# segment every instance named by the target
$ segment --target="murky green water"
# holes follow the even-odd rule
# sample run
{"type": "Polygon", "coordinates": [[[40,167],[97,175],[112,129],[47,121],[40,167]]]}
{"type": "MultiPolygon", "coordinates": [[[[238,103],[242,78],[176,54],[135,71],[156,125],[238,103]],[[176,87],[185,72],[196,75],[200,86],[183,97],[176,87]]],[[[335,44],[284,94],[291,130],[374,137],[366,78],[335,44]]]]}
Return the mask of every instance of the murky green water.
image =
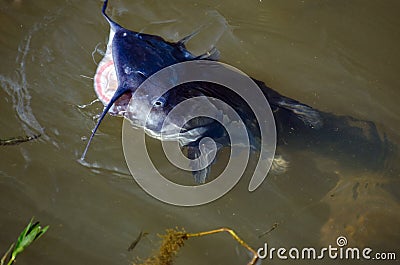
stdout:
{"type": "MultiPolygon", "coordinates": [[[[95,99],[91,77],[101,56],[93,50],[103,49],[108,35],[108,26],[100,14],[101,1],[50,1],[0,0],[0,105],[1,114],[0,138],[43,133],[39,141],[13,146],[0,146],[0,252],[4,252],[32,216],[51,227],[48,233],[18,258],[18,264],[128,264],[137,256],[146,257],[157,245],[157,234],[166,228],[178,226],[194,232],[225,226],[233,228],[252,246],[259,247],[266,241],[273,247],[311,246],[323,247],[334,243],[339,235],[346,236],[351,246],[372,247],[374,251],[397,252],[399,260],[400,226],[400,205],[398,157],[390,157],[380,171],[369,171],[367,166],[345,167],[334,157],[327,157],[305,150],[287,149],[291,167],[285,174],[270,177],[255,193],[246,191],[248,181],[243,181],[223,198],[205,206],[190,208],[175,207],[159,202],[145,193],[130,176],[123,155],[121,144],[121,118],[107,117],[89,152],[90,168],[77,163],[85,144],[81,137],[88,136],[103,105],[98,102],[85,108],[78,107],[95,99]],[[141,230],[151,233],[131,253],[126,250],[141,230]],[[260,234],[270,229],[274,223],[279,223],[278,228],[260,239],[260,234]]],[[[127,28],[159,35],[171,40],[177,40],[201,26],[205,29],[191,41],[189,48],[201,54],[216,42],[222,60],[265,82],[281,93],[324,111],[372,121],[396,144],[400,142],[399,72],[400,68],[400,19],[398,15],[399,2],[393,1],[170,1],[110,1],[112,17],[127,28]]],[[[247,254],[226,236],[222,235],[190,241],[181,252],[176,264],[246,264],[247,254]]],[[[280,264],[285,262],[267,259],[266,264],[280,264]]],[[[295,261],[307,264],[319,261],[295,261]]],[[[335,263],[325,258],[324,263],[335,263]]],[[[358,265],[364,261],[352,261],[358,265]]]]}

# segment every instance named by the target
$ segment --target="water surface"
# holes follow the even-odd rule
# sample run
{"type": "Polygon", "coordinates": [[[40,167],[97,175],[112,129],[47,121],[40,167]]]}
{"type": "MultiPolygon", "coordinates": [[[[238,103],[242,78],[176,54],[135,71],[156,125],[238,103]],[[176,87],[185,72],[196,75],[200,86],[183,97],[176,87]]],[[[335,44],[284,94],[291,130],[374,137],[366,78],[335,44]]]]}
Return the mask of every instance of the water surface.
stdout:
{"type": "MultiPolygon", "coordinates": [[[[233,228],[252,246],[259,247],[266,241],[274,247],[310,246],[321,247],[333,244],[339,235],[346,236],[352,246],[368,246],[377,251],[398,251],[400,240],[400,201],[397,157],[389,157],[382,169],[373,171],[366,165],[350,167],[337,162],[341,157],[327,157],[314,152],[289,147],[284,151],[290,162],[290,169],[283,175],[270,175],[257,191],[251,194],[246,190],[248,180],[244,180],[223,198],[204,206],[189,208],[171,206],[158,201],[146,194],[132,179],[124,160],[121,143],[121,118],[106,117],[88,153],[89,168],[77,162],[86,143],[81,138],[89,135],[102,106],[99,102],[80,108],[95,99],[92,80],[98,60],[107,40],[108,25],[100,14],[101,1],[21,1],[2,0],[0,10],[0,68],[1,138],[42,133],[38,141],[0,148],[0,251],[5,251],[32,216],[51,227],[48,233],[18,258],[18,264],[128,264],[137,256],[146,257],[157,245],[157,234],[167,228],[179,226],[193,232],[225,226],[233,228]],[[150,233],[132,253],[126,250],[142,229],[150,233]],[[280,226],[266,236],[258,237],[276,223],[280,226]]],[[[220,51],[222,60],[265,82],[279,92],[324,111],[371,121],[396,145],[400,142],[400,109],[398,101],[400,83],[398,76],[400,65],[399,3],[395,1],[274,1],[116,1],[110,0],[110,13],[115,20],[130,29],[160,35],[174,42],[200,28],[200,32],[187,46],[199,55],[215,44],[220,51]]],[[[245,264],[248,254],[224,235],[189,241],[181,252],[176,264],[245,264]]],[[[277,264],[284,262],[273,260],[264,263],[277,264]]]]}

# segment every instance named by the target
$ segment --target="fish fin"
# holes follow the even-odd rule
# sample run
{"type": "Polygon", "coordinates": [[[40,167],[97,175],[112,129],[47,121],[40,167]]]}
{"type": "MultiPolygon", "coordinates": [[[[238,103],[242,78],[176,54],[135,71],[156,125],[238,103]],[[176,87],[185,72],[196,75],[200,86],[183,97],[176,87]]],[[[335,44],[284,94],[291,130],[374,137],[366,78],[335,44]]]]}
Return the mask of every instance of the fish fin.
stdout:
{"type": "MultiPolygon", "coordinates": [[[[191,159],[190,164],[190,165],[192,169],[196,169],[200,167],[206,161],[202,160],[197,160],[201,155],[200,149],[196,146],[188,146],[188,158],[191,159]]],[[[200,170],[196,170],[192,171],[192,174],[196,183],[199,184],[204,184],[208,175],[209,175],[210,171],[210,166],[200,170]]]]}
{"type": "MultiPolygon", "coordinates": [[[[270,172],[276,175],[280,175],[281,174],[286,173],[289,167],[289,161],[285,159],[282,155],[275,154],[275,155],[272,159],[272,163],[271,165],[270,172]]],[[[269,162],[271,162],[270,160],[269,162]]]]}
{"type": "Polygon", "coordinates": [[[296,115],[303,123],[313,128],[318,129],[322,128],[323,124],[323,121],[319,111],[318,111],[307,105],[301,103],[295,100],[284,97],[276,103],[278,106],[290,111],[296,115]]]}
{"type": "Polygon", "coordinates": [[[92,133],[89,139],[85,149],[81,157],[81,160],[84,160],[85,157],[89,147],[94,137],[97,130],[105,116],[108,112],[114,103],[124,94],[129,91],[131,90],[123,87],[118,87],[118,88],[114,94],[110,101],[104,109],[96,125],[92,131],[92,133]]]}
{"type": "Polygon", "coordinates": [[[323,126],[323,117],[321,116],[321,112],[305,104],[298,102],[297,100],[291,99],[282,95],[265,85],[265,83],[259,80],[253,79],[253,80],[260,88],[266,97],[271,106],[272,110],[275,112],[280,108],[285,110],[294,115],[297,119],[301,120],[304,124],[314,129],[321,129],[323,126]]]}
{"type": "Polygon", "coordinates": [[[216,161],[216,157],[218,150],[223,146],[217,143],[216,142],[217,149],[211,147],[206,144],[200,144],[200,146],[187,146],[188,154],[188,158],[191,159],[190,165],[193,169],[192,174],[197,184],[204,184],[207,178],[211,171],[211,167],[216,161]],[[195,170],[199,168],[204,168],[200,170],[195,170]],[[203,152],[203,157],[202,155],[203,152]]]}
{"type": "Polygon", "coordinates": [[[201,27],[197,29],[193,32],[183,38],[176,43],[180,46],[185,46],[187,42],[200,32],[201,27]]]}
{"type": "MultiPolygon", "coordinates": [[[[212,47],[210,50],[194,58],[195,60],[198,59],[199,59],[218,60],[220,56],[220,52],[219,51],[216,47],[212,47]]],[[[183,38],[177,42],[177,45],[181,47],[185,48],[186,43],[196,35],[198,34],[203,26],[201,26],[189,35],[183,38]]]]}
{"type": "Polygon", "coordinates": [[[214,60],[218,60],[220,56],[220,54],[219,50],[215,47],[213,47],[213,48],[206,52],[196,57],[195,59],[203,59],[214,60]]]}

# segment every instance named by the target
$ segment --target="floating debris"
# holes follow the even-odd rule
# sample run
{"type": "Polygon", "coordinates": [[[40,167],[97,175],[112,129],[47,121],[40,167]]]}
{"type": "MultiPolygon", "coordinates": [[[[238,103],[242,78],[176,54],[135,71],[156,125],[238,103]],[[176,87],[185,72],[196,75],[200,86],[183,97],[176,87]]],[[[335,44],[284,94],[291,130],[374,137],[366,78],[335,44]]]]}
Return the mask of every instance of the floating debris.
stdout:
{"type": "Polygon", "coordinates": [[[249,251],[252,255],[252,259],[248,263],[248,265],[255,265],[258,260],[257,252],[252,248],[236,234],[236,232],[232,229],[223,227],[218,229],[200,232],[198,233],[186,233],[184,229],[167,229],[165,234],[159,236],[162,240],[160,248],[157,254],[145,260],[139,265],[172,265],[175,257],[176,257],[180,249],[180,248],[184,246],[184,241],[190,238],[199,237],[205,236],[218,233],[225,232],[229,233],[237,242],[249,251]]]}
{"type": "Polygon", "coordinates": [[[21,143],[28,142],[36,139],[40,137],[42,135],[40,134],[36,134],[38,135],[24,136],[19,136],[7,139],[0,139],[0,145],[4,146],[13,145],[17,145],[21,143]]]}
{"type": "Polygon", "coordinates": [[[140,241],[147,235],[149,234],[146,232],[141,231],[137,238],[132,242],[128,249],[128,251],[132,251],[136,246],[139,242],[140,241]]]}
{"type": "Polygon", "coordinates": [[[260,238],[268,234],[274,230],[279,226],[279,223],[274,223],[269,230],[268,230],[264,232],[258,236],[260,238]]]}

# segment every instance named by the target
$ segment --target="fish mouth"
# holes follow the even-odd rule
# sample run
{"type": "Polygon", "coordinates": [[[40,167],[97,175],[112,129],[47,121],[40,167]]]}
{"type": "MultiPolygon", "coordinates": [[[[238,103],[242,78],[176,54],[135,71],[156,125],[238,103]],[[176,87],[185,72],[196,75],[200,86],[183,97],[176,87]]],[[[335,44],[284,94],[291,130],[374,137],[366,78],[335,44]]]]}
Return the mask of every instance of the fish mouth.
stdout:
{"type": "Polygon", "coordinates": [[[146,134],[153,138],[157,139],[161,141],[177,141],[184,146],[188,144],[196,141],[203,137],[203,136],[206,132],[209,129],[205,126],[201,126],[199,127],[195,127],[187,129],[183,128],[181,128],[179,132],[179,130],[173,130],[166,131],[156,132],[148,128],[144,129],[146,134]]]}

